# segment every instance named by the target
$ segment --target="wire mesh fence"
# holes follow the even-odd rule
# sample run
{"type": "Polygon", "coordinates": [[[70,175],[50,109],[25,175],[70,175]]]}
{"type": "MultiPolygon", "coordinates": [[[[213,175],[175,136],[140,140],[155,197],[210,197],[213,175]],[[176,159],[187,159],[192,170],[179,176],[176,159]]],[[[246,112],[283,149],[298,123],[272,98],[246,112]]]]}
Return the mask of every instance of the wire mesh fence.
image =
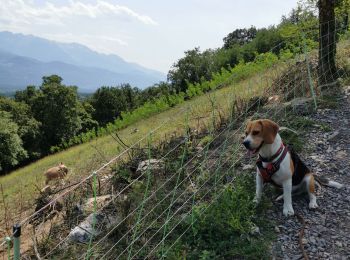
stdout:
{"type": "MultiPolygon", "coordinates": [[[[306,98],[309,105],[301,108],[315,110],[324,91],[324,86],[319,84],[323,76],[318,73],[318,52],[310,48],[304,40],[300,45],[300,53],[291,59],[277,61],[269,68],[239,83],[228,87],[224,99],[218,99],[215,92],[206,93],[208,113],[201,117],[203,108],[187,106],[181,110],[183,116],[176,135],[170,136],[161,131],[173,120],[169,118],[131,146],[127,146],[115,133],[110,133],[117,144],[125,150],[109,160],[101,149],[90,142],[96,151],[95,159],[101,162],[102,166],[94,170],[83,179],[61,185],[48,186],[41,190],[35,202],[36,209],[20,222],[23,231],[21,251],[35,257],[45,259],[61,259],[73,257],[81,259],[155,259],[168,257],[170,252],[184,236],[195,236],[194,226],[199,216],[203,215],[221,196],[226,186],[235,185],[236,178],[246,172],[239,163],[247,160],[241,147],[241,134],[248,119],[261,118],[271,118],[282,125],[287,117],[299,110],[297,98],[306,98]]],[[[337,84],[340,78],[346,77],[350,57],[338,57],[338,66],[333,78],[329,80],[330,84],[337,84]]],[[[0,245],[3,258],[11,257],[12,238],[7,237],[0,245]]],[[[314,30],[303,31],[303,39],[314,30]]]]}

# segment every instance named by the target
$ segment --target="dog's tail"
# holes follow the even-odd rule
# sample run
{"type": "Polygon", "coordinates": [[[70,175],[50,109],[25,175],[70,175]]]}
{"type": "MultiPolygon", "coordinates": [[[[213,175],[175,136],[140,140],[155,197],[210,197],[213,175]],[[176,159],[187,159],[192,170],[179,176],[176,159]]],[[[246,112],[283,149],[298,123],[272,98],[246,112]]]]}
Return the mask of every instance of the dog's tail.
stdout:
{"type": "Polygon", "coordinates": [[[343,187],[344,185],[340,183],[333,181],[330,180],[324,177],[319,176],[315,175],[314,176],[315,180],[320,184],[326,186],[335,188],[339,189],[343,187]]]}
{"type": "MultiPolygon", "coordinates": [[[[345,186],[344,185],[340,183],[333,181],[330,180],[324,177],[318,176],[314,174],[313,175],[316,181],[316,185],[318,185],[318,188],[322,189],[322,186],[332,187],[335,188],[340,189],[345,186]]],[[[283,199],[283,194],[281,194],[275,198],[275,201],[279,201],[283,199]]],[[[293,195],[295,195],[300,194],[297,192],[296,194],[294,191],[293,195]]]]}

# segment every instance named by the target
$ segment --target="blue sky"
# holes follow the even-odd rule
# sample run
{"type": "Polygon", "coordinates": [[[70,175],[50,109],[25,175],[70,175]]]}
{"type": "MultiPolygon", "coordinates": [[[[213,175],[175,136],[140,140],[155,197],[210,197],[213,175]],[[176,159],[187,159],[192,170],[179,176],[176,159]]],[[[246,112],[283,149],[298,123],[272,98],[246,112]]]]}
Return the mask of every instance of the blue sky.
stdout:
{"type": "Polygon", "coordinates": [[[250,26],[262,27],[279,23],[282,15],[289,13],[291,9],[297,5],[297,0],[157,0],[54,0],[50,1],[38,0],[1,0],[0,9],[0,30],[5,30],[27,34],[31,34],[53,40],[65,42],[75,42],[83,44],[99,52],[116,54],[128,61],[135,62],[147,67],[162,71],[167,72],[173,63],[183,56],[184,51],[199,46],[202,50],[208,48],[216,48],[222,46],[222,38],[235,29],[250,26]]]}

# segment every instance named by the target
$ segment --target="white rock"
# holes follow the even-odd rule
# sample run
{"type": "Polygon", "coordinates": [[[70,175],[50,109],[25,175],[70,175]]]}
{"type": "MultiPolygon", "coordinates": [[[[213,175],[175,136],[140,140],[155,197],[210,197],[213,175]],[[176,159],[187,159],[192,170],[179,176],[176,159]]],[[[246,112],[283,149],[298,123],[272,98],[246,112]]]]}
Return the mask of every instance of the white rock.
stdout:
{"type": "Polygon", "coordinates": [[[335,243],[338,247],[342,247],[343,246],[341,242],[340,241],[336,241],[335,243]]]}
{"type": "Polygon", "coordinates": [[[91,238],[92,235],[95,236],[99,235],[102,231],[107,229],[119,221],[121,221],[119,219],[113,216],[109,216],[105,214],[101,213],[97,213],[95,216],[95,213],[92,213],[82,222],[79,225],[72,229],[68,236],[68,241],[73,242],[77,242],[84,243],[88,242],[91,238]]]}
{"type": "Polygon", "coordinates": [[[255,235],[259,235],[260,234],[260,230],[258,226],[254,225],[253,225],[250,230],[250,234],[255,235]]]}
{"type": "Polygon", "coordinates": [[[163,160],[153,159],[148,159],[150,160],[146,160],[139,163],[137,170],[137,172],[144,172],[148,170],[152,171],[156,171],[160,170],[164,168],[164,162],[163,160]]]}
{"type": "Polygon", "coordinates": [[[245,170],[250,170],[255,168],[256,167],[250,164],[246,164],[248,165],[243,165],[242,169],[245,170]]]}
{"type": "MultiPolygon", "coordinates": [[[[115,196],[111,195],[103,195],[105,196],[100,196],[96,197],[96,204],[97,210],[102,208],[112,200],[115,196]]],[[[82,206],[82,209],[85,214],[89,214],[93,212],[94,210],[95,198],[91,197],[93,198],[89,198],[82,206]]]]}
{"type": "Polygon", "coordinates": [[[336,131],[328,137],[328,140],[332,140],[337,137],[340,133],[339,131],[336,131]]]}
{"type": "Polygon", "coordinates": [[[104,182],[109,180],[114,176],[111,174],[107,174],[109,175],[105,175],[101,177],[101,182],[104,182]]]}
{"type": "Polygon", "coordinates": [[[44,193],[51,193],[52,191],[51,186],[49,185],[47,185],[39,192],[43,194],[44,193]]]}

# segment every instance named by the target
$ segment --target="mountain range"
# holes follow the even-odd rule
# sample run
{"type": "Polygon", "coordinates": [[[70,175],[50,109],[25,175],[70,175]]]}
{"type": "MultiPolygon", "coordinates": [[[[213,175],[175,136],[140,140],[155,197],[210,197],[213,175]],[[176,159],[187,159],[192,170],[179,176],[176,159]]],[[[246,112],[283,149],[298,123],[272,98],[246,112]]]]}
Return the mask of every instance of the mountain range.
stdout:
{"type": "Polygon", "coordinates": [[[104,54],[94,51],[83,45],[75,43],[64,43],[53,41],[30,35],[16,34],[18,33],[6,32],[0,32],[0,92],[4,93],[22,89],[29,85],[40,85],[42,81],[42,77],[54,74],[61,76],[65,85],[77,85],[80,92],[94,92],[98,87],[105,86],[115,86],[122,83],[129,83],[140,88],[144,88],[166,79],[166,75],[158,71],[146,68],[134,63],[127,62],[117,55],[111,54],[104,54]]]}

